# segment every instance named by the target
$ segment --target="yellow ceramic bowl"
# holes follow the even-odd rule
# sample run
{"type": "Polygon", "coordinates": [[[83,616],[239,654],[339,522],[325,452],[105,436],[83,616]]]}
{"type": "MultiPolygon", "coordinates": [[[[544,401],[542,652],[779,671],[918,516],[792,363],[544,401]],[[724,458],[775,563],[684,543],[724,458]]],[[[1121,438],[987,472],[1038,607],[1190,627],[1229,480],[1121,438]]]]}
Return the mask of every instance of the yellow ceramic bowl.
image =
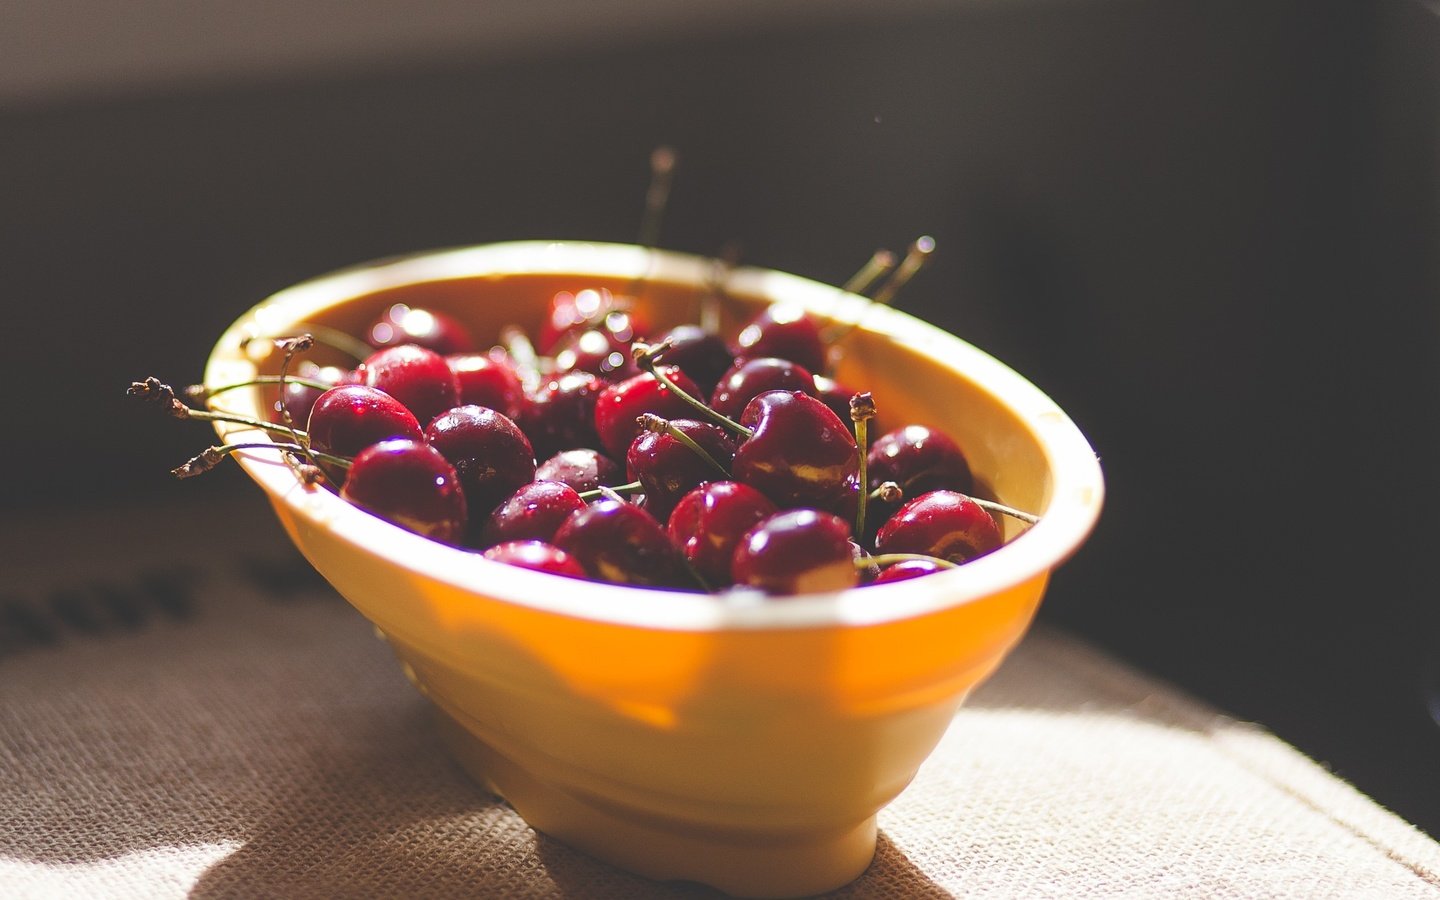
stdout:
{"type": "MultiPolygon", "coordinates": [[[[874,392],[884,428],[919,422],[944,429],[961,444],[989,496],[1044,517],[1029,531],[1007,520],[1007,546],[960,569],[891,585],[754,603],[582,582],[509,567],[420,538],[354,508],[326,490],[302,488],[275,451],[246,452],[241,460],[304,555],[389,640],[407,675],[440,712],[441,730],[458,761],[480,782],[503,797],[534,827],[609,862],[652,878],[697,880],[737,895],[796,896],[837,888],[864,871],[874,853],[877,812],[905,787],[942,735],[967,692],[994,670],[1028,627],[1052,569],[1077,549],[1096,521],[1104,492],[1099,466],[1085,439],[1058,406],[1013,371],[962,341],[898,311],[873,307],[845,342],[836,375],[842,383],[874,392]]],[[[701,258],[618,245],[530,242],[479,246],[388,260],[331,275],[282,291],[247,313],[221,337],[208,364],[206,382],[214,387],[277,368],[250,337],[296,334],[312,323],[358,333],[387,306],[400,301],[457,315],[485,338],[514,322],[533,335],[554,292],[603,287],[640,294],[636,305],[658,328],[694,319],[712,266],[701,258]]],[[[847,319],[862,302],[829,286],[773,271],[741,269],[725,284],[736,319],[772,300],[795,302],[823,317],[847,319]]],[[[216,406],[259,417],[270,397],[255,390],[224,393],[216,406]]],[[[265,440],[261,433],[221,425],[228,440],[265,440]]]]}

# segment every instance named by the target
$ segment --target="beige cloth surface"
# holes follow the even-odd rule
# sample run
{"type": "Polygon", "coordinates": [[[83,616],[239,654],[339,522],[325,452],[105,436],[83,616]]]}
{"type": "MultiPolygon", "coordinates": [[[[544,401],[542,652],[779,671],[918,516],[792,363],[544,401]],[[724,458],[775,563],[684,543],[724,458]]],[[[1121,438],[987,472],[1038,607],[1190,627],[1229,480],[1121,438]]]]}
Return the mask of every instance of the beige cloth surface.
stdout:
{"type": "MultiPolygon", "coordinates": [[[[259,501],[229,509],[222,525],[203,518],[190,506],[0,523],[6,584],[0,595],[0,897],[540,897],[661,898],[711,895],[697,887],[655,884],[610,868],[531,830],[508,807],[471,784],[445,757],[421,701],[365,620],[308,575],[259,501]]],[[[989,683],[976,692],[913,784],[882,815],[877,861],[838,897],[1333,897],[1440,898],[1440,846],[1262,730],[1223,717],[1064,635],[1042,630],[1031,635],[989,683]]]]}

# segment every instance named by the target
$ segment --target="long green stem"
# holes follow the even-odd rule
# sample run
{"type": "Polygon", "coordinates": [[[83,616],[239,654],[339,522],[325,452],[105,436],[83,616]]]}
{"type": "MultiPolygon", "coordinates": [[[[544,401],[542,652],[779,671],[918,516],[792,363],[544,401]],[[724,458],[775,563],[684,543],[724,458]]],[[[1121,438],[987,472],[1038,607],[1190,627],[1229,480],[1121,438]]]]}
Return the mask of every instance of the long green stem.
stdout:
{"type": "Polygon", "coordinates": [[[958,568],[958,564],[943,559],[922,554],[904,553],[890,553],[874,555],[855,562],[858,568],[872,564],[880,566],[884,566],[907,561],[924,561],[931,562],[942,568],[958,568]]]}
{"type": "Polygon", "coordinates": [[[1032,525],[1037,524],[1040,520],[1039,516],[1026,512],[992,501],[971,497],[972,501],[988,511],[998,513],[1018,519],[1032,525]]]}
{"type": "MultiPolygon", "coordinates": [[[[826,336],[829,343],[834,344],[850,334],[862,321],[866,312],[875,306],[889,306],[901,290],[926,263],[935,246],[933,238],[922,236],[912,243],[904,258],[888,279],[879,288],[870,302],[846,324],[831,330],[826,336]]],[[[852,281],[857,280],[869,270],[868,265],[852,281]]],[[[893,266],[893,255],[889,260],[893,266]]]]}
{"type": "Polygon", "coordinates": [[[651,413],[647,413],[637,417],[636,421],[644,431],[667,434],[684,445],[714,469],[723,477],[728,478],[731,473],[692,438],[679,429],[671,422],[651,413]]]}
{"type": "Polygon", "coordinates": [[[271,433],[292,437],[298,435],[308,437],[304,431],[289,428],[285,426],[235,414],[215,412],[206,410],[189,409],[188,413],[176,417],[204,421],[223,422],[253,427],[271,433]]]}
{"type": "MultiPolygon", "coordinates": [[[[313,323],[300,323],[295,327],[310,334],[321,343],[347,354],[358,361],[362,361],[374,353],[375,349],[361,340],[341,330],[313,323]]],[[[246,344],[258,340],[283,341],[292,336],[257,336],[247,340],[246,344]]]]}
{"type": "Polygon", "coordinates": [[[638,480],[624,484],[615,486],[600,486],[592,490],[579,492],[579,496],[583,501],[588,501],[602,497],[608,497],[612,499],[624,500],[620,494],[638,492],[644,488],[638,480]]]}
{"type": "Polygon", "coordinates": [[[638,342],[633,345],[632,352],[637,365],[644,371],[650,374],[676,396],[696,410],[707,420],[729,430],[747,440],[754,432],[723,415],[681,389],[656,365],[656,361],[669,347],[668,341],[653,347],[638,342]]]}
{"type": "MultiPolygon", "coordinates": [[[[172,475],[180,479],[194,477],[212,469],[233,452],[254,449],[278,450],[287,453],[301,453],[306,449],[296,444],[265,442],[242,442],[209,447],[203,452],[172,471],[172,475]]],[[[352,463],[350,459],[321,452],[314,452],[313,455],[323,461],[340,468],[349,469],[352,463]]]]}
{"type": "Polygon", "coordinates": [[[850,401],[850,415],[854,424],[857,447],[858,465],[857,477],[859,484],[855,529],[856,539],[861,538],[865,533],[865,524],[869,494],[867,465],[868,449],[868,421],[877,415],[872,395],[868,392],[854,394],[850,401]]]}
{"type": "Polygon", "coordinates": [[[214,388],[209,388],[202,384],[188,385],[184,391],[186,398],[195,402],[204,402],[219,394],[246,387],[274,384],[296,384],[322,391],[330,390],[336,385],[296,376],[260,375],[250,380],[228,384],[214,388]]]}

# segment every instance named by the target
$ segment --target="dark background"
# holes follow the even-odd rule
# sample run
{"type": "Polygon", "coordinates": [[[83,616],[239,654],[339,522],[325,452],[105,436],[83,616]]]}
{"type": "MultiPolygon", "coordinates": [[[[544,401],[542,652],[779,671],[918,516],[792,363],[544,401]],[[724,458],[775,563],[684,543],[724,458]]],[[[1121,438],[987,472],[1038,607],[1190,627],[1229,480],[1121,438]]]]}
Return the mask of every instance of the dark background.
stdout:
{"type": "Polygon", "coordinates": [[[1281,735],[1414,823],[1440,835],[1440,748],[1436,589],[1440,228],[1440,12],[1427,0],[1346,3],[1309,0],[1116,0],[979,4],[642,36],[609,45],[386,65],[0,104],[0,291],[12,337],[4,368],[9,398],[0,511],[60,506],[113,506],[158,497],[258,496],[233,470],[177,486],[165,473],[207,441],[204,429],[145,419],[124,405],[124,385],[149,373],[180,384],[198,379],[210,343],[243,309],[294,281],[370,258],[439,246],[522,238],[635,239],[650,149],[671,142],[682,156],[663,245],[708,254],[739,237],[747,261],[838,283],[875,249],[933,233],[940,251],[900,304],[973,341],[1029,376],[1069,411],[1096,446],[1108,477],[1108,507],[1090,544],[1058,575],[1042,616],[1281,735]]]}

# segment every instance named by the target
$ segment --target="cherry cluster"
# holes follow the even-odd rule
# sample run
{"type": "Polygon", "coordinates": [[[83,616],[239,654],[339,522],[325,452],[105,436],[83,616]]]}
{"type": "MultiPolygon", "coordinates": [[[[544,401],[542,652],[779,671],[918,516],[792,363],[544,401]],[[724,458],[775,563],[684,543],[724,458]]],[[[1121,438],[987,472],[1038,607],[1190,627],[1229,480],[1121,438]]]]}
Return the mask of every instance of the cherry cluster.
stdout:
{"type": "MultiPolygon", "coordinates": [[[[738,585],[774,595],[804,594],[907,579],[962,564],[997,549],[1004,541],[993,512],[1035,518],[971,496],[975,485],[966,458],[951,437],[923,425],[908,425],[870,438],[874,399],[839,385],[826,375],[837,334],[803,311],[779,304],[760,312],[730,343],[713,328],[682,324],[647,342],[648,329],[623,299],[601,289],[556,294],[535,343],[511,328],[503,346],[483,352],[461,321],[437,311],[393,305],[364,334],[366,355],[354,370],[291,362],[314,338],[280,342],[287,353],[281,375],[265,377],[279,392],[269,421],[260,423],[186,406],[154,378],[131,387],[132,394],[164,401],[180,417],[245,421],[290,442],[281,444],[302,479],[333,486],[354,505],[418,534],[503,562],[555,574],[645,587],[715,591],[738,585]]],[[[175,471],[182,477],[210,468],[231,451],[253,445],[215,447],[175,471]]],[[[204,400],[228,387],[189,394],[204,400]]]]}

